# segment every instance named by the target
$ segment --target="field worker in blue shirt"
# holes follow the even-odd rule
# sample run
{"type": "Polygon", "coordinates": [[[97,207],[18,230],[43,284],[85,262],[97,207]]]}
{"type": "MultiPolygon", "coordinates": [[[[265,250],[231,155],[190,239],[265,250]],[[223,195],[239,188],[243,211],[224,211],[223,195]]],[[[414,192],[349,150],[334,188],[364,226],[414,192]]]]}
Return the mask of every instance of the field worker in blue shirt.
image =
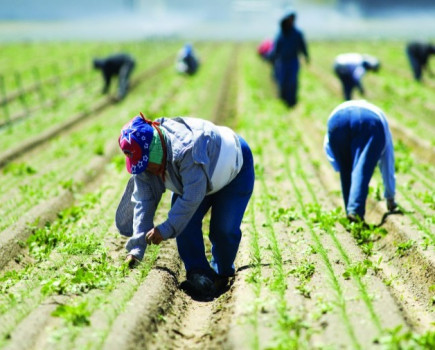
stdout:
{"type": "Polygon", "coordinates": [[[127,54],[121,53],[122,54],[117,54],[103,58],[97,58],[93,60],[93,65],[95,69],[101,70],[103,77],[104,81],[103,94],[108,93],[112,77],[118,76],[118,93],[117,98],[120,100],[124,98],[128,92],[130,76],[135,66],[135,60],[131,56],[127,54]]]}
{"type": "Polygon", "coordinates": [[[143,259],[147,244],[159,244],[164,240],[176,238],[179,253],[185,267],[187,279],[184,284],[185,289],[194,297],[202,299],[210,299],[226,286],[229,280],[235,273],[234,263],[241,238],[240,225],[254,186],[254,169],[252,153],[245,140],[228,127],[216,125],[209,121],[190,117],[160,118],[152,123],[141,115],[133,119],[123,127],[119,139],[119,144],[126,157],[127,170],[132,174],[116,213],[116,225],[121,234],[130,237],[126,245],[128,253],[126,261],[131,265],[143,259]],[[172,205],[166,220],[156,225],[153,221],[156,209],[166,188],[173,192],[172,205]],[[211,207],[209,235],[211,243],[211,262],[207,260],[203,239],[202,224],[204,217],[211,207]]]}
{"type": "Polygon", "coordinates": [[[393,211],[397,206],[395,199],[395,183],[394,154],[392,138],[385,115],[378,107],[363,100],[353,100],[341,104],[333,110],[329,118],[324,143],[324,149],[328,159],[336,171],[340,172],[342,192],[347,216],[350,221],[357,221],[364,220],[366,200],[368,195],[369,183],[377,164],[379,164],[385,190],[384,195],[386,199],[388,211],[393,211]]]}
{"type": "Polygon", "coordinates": [[[273,49],[269,56],[274,65],[275,73],[279,89],[280,97],[290,107],[297,105],[298,76],[299,70],[299,55],[302,54],[305,56],[306,63],[309,63],[309,56],[306,43],[303,34],[299,29],[295,27],[296,12],[293,9],[285,13],[280,22],[280,31],[274,42],[273,49]]]}
{"type": "Polygon", "coordinates": [[[423,70],[426,69],[429,74],[433,76],[432,72],[429,65],[429,56],[435,54],[435,45],[428,43],[415,42],[411,42],[407,44],[406,50],[407,54],[413,73],[415,80],[421,81],[422,77],[423,70]]]}
{"type": "Polygon", "coordinates": [[[337,56],[334,63],[334,71],[340,80],[342,85],[343,92],[345,100],[352,100],[352,91],[357,87],[363,96],[365,93],[361,80],[367,71],[378,71],[380,66],[379,60],[372,56],[364,54],[352,53],[345,53],[337,56]]]}
{"type": "Polygon", "coordinates": [[[192,75],[196,73],[199,67],[199,61],[194,52],[191,44],[186,44],[179,52],[177,56],[176,63],[176,70],[180,73],[189,74],[187,75],[192,75]]]}

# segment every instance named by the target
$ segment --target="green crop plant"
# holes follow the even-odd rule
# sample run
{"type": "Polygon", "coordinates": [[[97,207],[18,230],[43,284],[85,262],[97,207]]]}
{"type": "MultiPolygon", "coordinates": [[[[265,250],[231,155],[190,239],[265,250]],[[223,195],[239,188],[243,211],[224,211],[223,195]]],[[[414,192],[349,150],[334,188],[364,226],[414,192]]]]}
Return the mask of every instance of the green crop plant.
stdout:
{"type": "MultiPolygon", "coordinates": [[[[43,227],[39,228],[35,228],[33,233],[29,238],[27,242],[29,247],[29,251],[32,256],[39,260],[44,260],[51,252],[54,248],[61,244],[62,244],[64,248],[81,240],[79,238],[67,234],[67,226],[72,223],[77,222],[84,214],[86,209],[90,208],[96,204],[102,193],[89,194],[84,197],[78,206],[74,206],[64,210],[58,214],[59,219],[53,223],[48,223],[43,227]]],[[[95,246],[98,243],[94,243],[95,246]]]]}
{"type": "Polygon", "coordinates": [[[91,313],[88,309],[88,306],[86,302],[83,302],[76,305],[65,305],[61,304],[52,312],[52,316],[59,317],[63,318],[66,322],[73,326],[87,326],[90,324],[89,317],[91,313]]]}
{"type": "Polygon", "coordinates": [[[412,168],[414,164],[414,161],[412,157],[411,149],[407,146],[400,140],[398,140],[394,145],[395,159],[395,171],[398,173],[405,173],[409,172],[412,168]]]}
{"type": "Polygon", "coordinates": [[[387,233],[386,229],[371,224],[367,224],[363,221],[359,222],[351,222],[346,218],[336,218],[343,226],[347,230],[348,230],[355,239],[358,245],[360,245],[362,249],[366,255],[372,255],[373,246],[373,242],[377,241],[379,238],[384,237],[387,233]]]}
{"type": "Polygon", "coordinates": [[[307,284],[311,279],[315,271],[315,265],[307,261],[299,265],[298,267],[291,270],[290,273],[296,275],[300,283],[299,284],[296,288],[304,297],[309,298],[311,297],[311,291],[307,284]]]}
{"type": "Polygon", "coordinates": [[[285,208],[281,207],[273,211],[271,215],[274,221],[280,221],[286,223],[288,226],[293,221],[298,219],[299,217],[297,213],[296,212],[295,208],[291,207],[292,208],[285,208]]]}
{"type": "Polygon", "coordinates": [[[435,191],[430,191],[432,192],[426,191],[423,193],[418,193],[417,195],[423,202],[424,203],[428,204],[429,208],[430,208],[435,210],[435,191]]]}
{"type": "Polygon", "coordinates": [[[344,271],[343,275],[345,279],[350,279],[351,276],[365,276],[369,268],[371,268],[373,265],[371,261],[366,259],[366,260],[352,264],[346,268],[345,273],[344,271]]]}
{"type": "Polygon", "coordinates": [[[25,163],[21,163],[12,162],[8,164],[3,168],[2,172],[5,174],[11,174],[15,176],[20,176],[32,175],[38,172],[37,171],[37,170],[30,165],[29,165],[25,163]]]}
{"type": "Polygon", "coordinates": [[[403,331],[401,325],[394,328],[385,330],[384,335],[376,339],[375,343],[383,346],[384,348],[397,350],[406,349],[416,349],[427,350],[435,348],[435,331],[428,331],[422,334],[417,334],[410,331],[403,331]]]}
{"type": "Polygon", "coordinates": [[[409,240],[407,241],[402,243],[398,243],[396,247],[396,254],[401,257],[405,256],[410,249],[414,246],[414,242],[413,240],[409,240]]]}
{"type": "Polygon", "coordinates": [[[113,262],[104,252],[99,256],[93,257],[91,262],[83,264],[75,265],[50,279],[41,282],[42,287],[41,292],[46,295],[55,294],[72,294],[77,295],[87,293],[93,289],[104,289],[110,285],[116,274],[120,273],[119,268],[113,264],[113,262]]]}

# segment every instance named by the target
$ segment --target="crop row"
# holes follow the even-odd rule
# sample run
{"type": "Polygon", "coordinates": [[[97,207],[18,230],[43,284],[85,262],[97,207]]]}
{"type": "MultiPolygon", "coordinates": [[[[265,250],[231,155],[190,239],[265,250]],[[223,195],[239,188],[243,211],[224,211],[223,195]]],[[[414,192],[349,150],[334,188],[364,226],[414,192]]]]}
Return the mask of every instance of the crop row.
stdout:
{"type": "MultiPolygon", "coordinates": [[[[132,90],[125,102],[114,105],[36,150],[12,162],[1,171],[1,236],[9,233],[22,215],[60,196],[66,202],[56,219],[24,222],[26,228],[34,233],[28,238],[19,240],[14,256],[0,274],[0,345],[18,348],[121,348],[141,345],[159,348],[176,344],[188,348],[198,341],[205,346],[207,339],[218,341],[217,331],[222,332],[226,348],[369,348],[377,344],[387,347],[429,348],[434,345],[433,252],[433,209],[430,197],[433,192],[433,165],[419,160],[404,144],[396,143],[398,199],[404,214],[388,216],[379,228],[373,224],[369,230],[357,225],[350,225],[344,218],[337,175],[333,173],[323,154],[322,141],[329,112],[341,101],[341,96],[325,82],[327,58],[302,69],[300,104],[290,111],[276,98],[268,64],[259,60],[252,45],[207,44],[202,47],[202,67],[195,77],[177,76],[172,67],[164,68],[132,90]],[[232,290],[213,303],[199,306],[198,318],[204,314],[213,315],[210,320],[187,319],[185,323],[200,322],[210,326],[197,336],[183,335],[183,307],[188,305],[192,311],[197,305],[175,292],[181,268],[173,241],[148,248],[145,261],[131,272],[122,264],[125,240],[118,235],[113,225],[113,214],[128,177],[116,143],[120,126],[140,111],[150,117],[192,115],[232,125],[251,144],[256,166],[256,187],[243,222],[244,235],[236,263],[238,270],[232,290]]],[[[380,175],[376,173],[372,183],[368,207],[368,222],[380,222],[385,206],[381,199],[380,175]]],[[[169,205],[169,194],[158,210],[156,222],[164,217],[169,205]]]]}
{"type": "MultiPolygon", "coordinates": [[[[44,341],[53,341],[45,346],[64,347],[99,347],[109,334],[112,324],[146,276],[156,257],[158,249],[147,250],[147,262],[130,275],[121,265],[123,241],[113,229],[113,215],[115,207],[128,177],[125,170],[123,157],[119,155],[103,171],[103,180],[93,186],[89,195],[80,195],[79,188],[72,186],[72,190],[77,193],[78,204],[63,211],[57,221],[36,230],[27,243],[23,243],[30,254],[16,257],[16,261],[26,267],[15,269],[13,273],[5,272],[2,277],[4,289],[2,294],[1,309],[2,325],[3,343],[9,337],[21,342],[17,336],[20,329],[37,317],[41,320],[39,327],[52,325],[44,341]],[[95,316],[100,329],[96,335],[94,331],[84,332],[82,328],[90,322],[94,323],[95,316]],[[62,303],[62,307],[55,307],[54,302],[62,303]],[[56,318],[50,316],[55,309],[56,318]]],[[[141,110],[148,115],[163,111],[173,114],[177,111],[186,111],[193,107],[200,113],[205,113],[202,109],[203,102],[206,107],[211,96],[202,93],[204,83],[208,85],[211,91],[218,90],[226,65],[219,64],[229,60],[230,46],[211,54],[212,50],[203,50],[210,54],[204,58],[208,63],[194,80],[176,75],[172,67],[166,69],[130,93],[128,98],[130,109],[121,103],[97,119],[80,126],[79,130],[63,138],[62,142],[71,151],[53,161],[51,167],[56,168],[68,167],[60,177],[82,167],[89,161],[93,162],[96,156],[90,147],[77,148],[74,143],[78,136],[81,144],[88,144],[86,140],[104,139],[109,147],[116,142],[117,134],[123,123],[141,110]],[[190,91],[189,99],[184,93],[190,91]],[[191,104],[193,97],[197,103],[191,104]],[[59,167],[59,162],[65,165],[59,167]]],[[[35,157],[29,166],[39,170],[42,164],[59,144],[52,141],[49,146],[35,157]]],[[[60,180],[47,179],[41,183],[48,187],[60,180]]],[[[35,333],[29,341],[38,337],[39,328],[35,333]]]]}
{"type": "MultiPolygon", "coordinates": [[[[384,343],[388,346],[398,343],[405,344],[408,340],[416,346],[427,346],[426,340],[434,338],[429,326],[433,320],[433,242],[425,239],[407,218],[411,212],[405,214],[409,229],[419,248],[412,252],[411,245],[383,239],[384,236],[395,236],[396,227],[377,228],[373,225],[370,230],[349,226],[344,220],[337,176],[329,176],[327,181],[335,181],[336,185],[323,183],[319,172],[332,172],[323,154],[322,141],[328,115],[333,108],[333,94],[322,86],[316,76],[304,75],[300,106],[290,112],[271,100],[271,86],[267,84],[265,76],[259,77],[251,73],[260,71],[245,63],[247,74],[245,81],[247,85],[243,100],[247,100],[240,116],[246,122],[238,124],[254,148],[257,165],[257,177],[256,194],[251,205],[251,213],[245,221],[250,237],[251,261],[242,265],[250,264],[252,271],[243,275],[252,285],[252,298],[241,297],[239,308],[247,327],[252,327],[253,331],[235,330],[237,334],[249,334],[249,338],[235,339],[237,345],[249,341],[253,348],[281,348],[291,344],[290,348],[321,346],[367,348],[373,345],[373,341],[384,343]],[[410,281],[409,264],[423,271],[410,281]],[[408,332],[409,327],[425,334],[421,337],[408,332]],[[387,244],[392,245],[393,254],[383,252],[387,244]]],[[[432,210],[427,204],[419,202],[423,212],[430,217],[432,210]]],[[[373,200],[379,201],[379,191],[372,190],[373,200]]],[[[402,181],[403,171],[398,171],[398,184],[402,181]]],[[[399,159],[405,155],[397,148],[399,159]]],[[[433,182],[431,178],[425,178],[428,183],[433,182]]]]}

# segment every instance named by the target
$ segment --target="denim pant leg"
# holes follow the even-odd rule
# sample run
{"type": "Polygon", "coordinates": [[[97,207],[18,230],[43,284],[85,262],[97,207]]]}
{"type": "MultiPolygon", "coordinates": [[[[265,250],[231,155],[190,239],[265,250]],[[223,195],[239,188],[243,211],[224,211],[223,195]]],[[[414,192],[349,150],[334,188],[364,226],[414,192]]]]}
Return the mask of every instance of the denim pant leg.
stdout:
{"type": "MultiPolygon", "coordinates": [[[[178,235],[176,239],[179,255],[184,264],[186,272],[197,271],[203,272],[207,275],[212,276],[213,272],[207,259],[205,250],[202,227],[204,217],[209,209],[211,204],[209,196],[206,196],[183,231],[178,235]]],[[[175,201],[179,196],[175,193],[172,198],[172,205],[175,201]]]]}
{"type": "Polygon", "coordinates": [[[355,84],[353,78],[351,74],[346,73],[344,74],[340,74],[339,77],[342,84],[343,95],[345,100],[351,100],[352,96],[352,91],[354,88],[355,84]]]}
{"type": "Polygon", "coordinates": [[[328,123],[328,134],[330,146],[340,170],[340,176],[343,200],[345,208],[347,208],[351,183],[352,164],[351,145],[351,134],[350,125],[347,116],[343,111],[339,111],[338,113],[331,117],[328,123]]]}
{"type": "Polygon", "coordinates": [[[362,120],[362,123],[355,138],[353,136],[351,148],[352,150],[353,165],[351,181],[351,185],[347,207],[347,212],[357,214],[364,219],[366,201],[368,194],[369,183],[385,145],[385,136],[382,124],[379,118],[368,117],[362,120]]]}
{"type": "Polygon", "coordinates": [[[230,276],[234,275],[235,271],[234,263],[241,238],[241,233],[240,226],[248,203],[252,194],[254,185],[254,169],[252,153],[244,140],[240,138],[242,149],[244,162],[241,170],[234,180],[218,192],[210,196],[212,204],[210,227],[210,240],[212,244],[212,259],[211,264],[216,273],[225,276],[230,276]]]}
{"type": "Polygon", "coordinates": [[[289,106],[293,106],[297,104],[298,77],[299,67],[299,60],[295,59],[288,63],[287,67],[288,71],[287,71],[286,88],[285,100],[289,106]]]}

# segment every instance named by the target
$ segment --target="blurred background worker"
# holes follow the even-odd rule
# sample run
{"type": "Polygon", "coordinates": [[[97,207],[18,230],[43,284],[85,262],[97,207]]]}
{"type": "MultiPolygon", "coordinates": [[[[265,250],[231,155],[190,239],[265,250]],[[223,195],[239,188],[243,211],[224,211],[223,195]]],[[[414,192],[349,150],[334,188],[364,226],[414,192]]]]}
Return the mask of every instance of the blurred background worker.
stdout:
{"type": "Polygon", "coordinates": [[[192,75],[196,73],[199,67],[199,61],[194,52],[193,48],[191,44],[185,44],[183,48],[179,52],[177,56],[176,65],[176,70],[180,73],[189,74],[187,75],[192,75]]]}
{"type": "Polygon", "coordinates": [[[423,69],[426,69],[429,74],[432,76],[434,75],[430,69],[429,61],[430,54],[435,54],[435,45],[428,43],[415,42],[411,42],[407,44],[406,50],[407,54],[415,80],[421,81],[422,77],[423,69]]]}
{"type": "Polygon", "coordinates": [[[110,86],[111,80],[113,76],[118,76],[118,96],[117,96],[119,100],[123,99],[126,95],[129,87],[129,81],[131,73],[135,66],[135,62],[133,58],[127,54],[121,53],[104,58],[100,58],[94,59],[93,64],[95,69],[101,70],[104,80],[103,94],[108,93],[110,86]]]}
{"type": "Polygon", "coordinates": [[[378,161],[385,189],[384,194],[389,212],[397,208],[395,200],[395,183],[394,154],[392,138],[385,115],[378,107],[363,100],[355,100],[342,103],[332,111],[329,117],[324,143],[324,149],[329,161],[336,171],[340,172],[342,192],[347,216],[350,221],[364,220],[366,200],[368,195],[369,183],[378,161]]]}
{"type": "Polygon", "coordinates": [[[279,88],[280,98],[290,107],[295,106],[297,102],[298,76],[299,70],[299,54],[303,54],[307,63],[309,63],[309,56],[306,43],[303,34],[299,29],[295,27],[296,12],[293,10],[288,10],[280,21],[280,31],[274,42],[272,51],[270,57],[274,64],[275,74],[279,88]]]}
{"type": "Polygon", "coordinates": [[[364,54],[352,53],[345,53],[337,56],[334,62],[334,71],[341,82],[343,91],[344,99],[347,100],[352,100],[352,92],[355,87],[359,89],[360,93],[364,96],[365,92],[361,81],[366,71],[378,71],[380,66],[379,60],[372,56],[364,54]]]}

